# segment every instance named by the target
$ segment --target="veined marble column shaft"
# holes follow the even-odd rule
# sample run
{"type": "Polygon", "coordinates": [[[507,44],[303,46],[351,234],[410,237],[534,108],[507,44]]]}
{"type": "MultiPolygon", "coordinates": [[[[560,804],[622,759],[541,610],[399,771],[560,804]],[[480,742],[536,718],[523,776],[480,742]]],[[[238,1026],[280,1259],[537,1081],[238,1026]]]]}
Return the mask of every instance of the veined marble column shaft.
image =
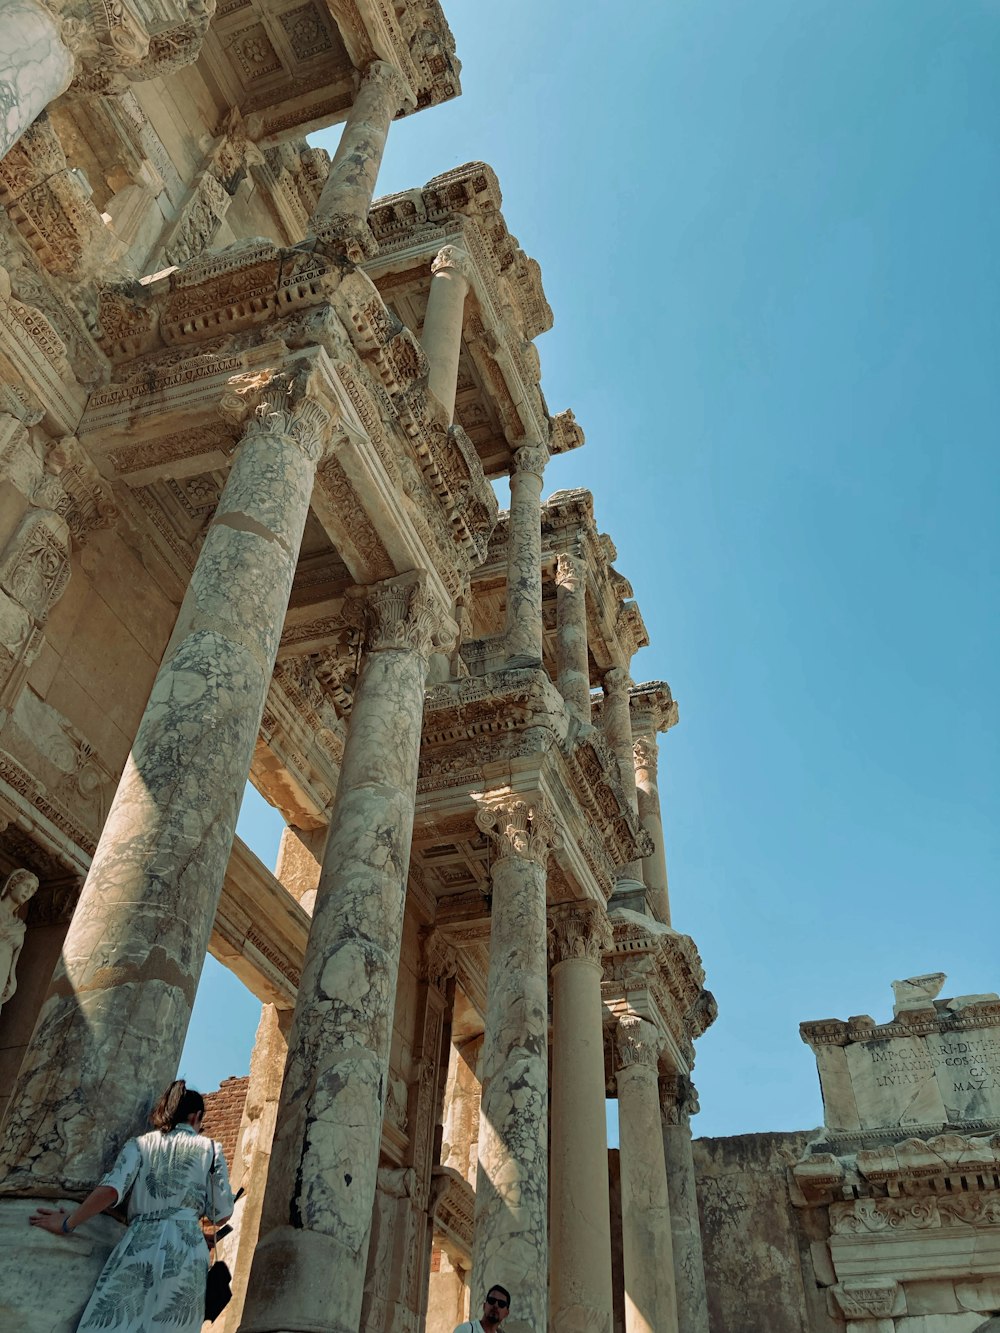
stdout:
{"type": "Polygon", "coordinates": [[[669,1074],[660,1080],[662,1128],[668,1187],[678,1319],[679,1326],[683,1333],[709,1333],[709,1319],[704,1262],[690,1126],[690,1114],[698,1109],[697,1096],[688,1077],[669,1074]]]}
{"type": "Polygon", "coordinates": [[[586,600],[587,567],[584,558],[567,553],[558,555],[556,579],[557,591],[557,653],[558,687],[570,711],[582,722],[589,725],[591,716],[586,600]]]}
{"type": "Polygon", "coordinates": [[[654,848],[650,856],[643,858],[642,867],[647,899],[655,917],[665,924],[670,925],[670,910],[664,836],[657,779],[658,763],[658,744],[655,734],[637,736],[633,745],[634,767],[639,819],[643,827],[652,837],[654,848]]]}
{"type": "Polygon", "coordinates": [[[412,105],[412,93],[400,71],[385,61],[374,61],[365,71],[355,100],[348,114],[333,161],[310,225],[312,230],[322,239],[344,240],[357,247],[360,255],[373,253],[373,242],[367,221],[391,121],[405,105],[412,105]]]}
{"type": "Polygon", "coordinates": [[[654,1025],[637,1018],[619,1020],[616,1038],[623,1238],[623,1257],[626,1333],[679,1333],[673,1268],[671,1223],[657,1080],[659,1037],[654,1025]]]}
{"type": "MultiPolygon", "coordinates": [[[[634,812],[638,815],[638,801],[635,776],[632,731],[629,700],[629,674],[621,668],[613,668],[604,674],[603,682],[604,696],[602,716],[604,736],[618,760],[623,788],[627,799],[634,812]]],[[[619,868],[617,879],[637,886],[643,884],[643,865],[640,859],[619,868]]]]}
{"type": "Polygon", "coordinates": [[[261,392],[209,528],[100,839],[19,1079],[0,1145],[4,1194],[87,1193],[121,1143],[142,1124],[151,1098],[174,1077],[217,906],[289,597],[318,460],[333,423],[329,411],[310,398],[295,398],[293,381],[278,375],[261,392]]]}
{"type": "Polygon", "coordinates": [[[541,496],[543,472],[549,457],[547,446],[523,446],[515,454],[510,480],[511,499],[509,511],[505,641],[508,664],[516,666],[541,665],[543,648],[542,623],[541,528],[541,496]]]}
{"type": "Polygon", "coordinates": [[[613,1302],[601,988],[602,954],[611,944],[611,932],[604,907],[592,902],[557,906],[550,916],[550,954],[552,958],[553,1008],[551,1130],[551,1328],[554,1333],[611,1333],[613,1302]]]}
{"type": "Polygon", "coordinates": [[[431,266],[432,275],[421,339],[421,344],[430,364],[428,387],[446,409],[449,420],[453,420],[462,340],[465,301],[469,289],[471,273],[471,259],[464,249],[448,244],[439,251],[431,266]]]}
{"type": "Polygon", "coordinates": [[[241,1328],[245,1330],[325,1330],[329,1333],[357,1333],[361,1314],[369,1237],[376,1186],[415,799],[424,688],[433,635],[444,623],[426,590],[423,575],[409,574],[364,589],[364,655],[356,691],[294,1016],[262,1220],[241,1328]]]}
{"type": "Polygon", "coordinates": [[[495,1282],[516,1293],[504,1333],[533,1333],[548,1326],[547,1165],[547,1098],[548,1068],[546,868],[548,854],[556,839],[553,822],[540,803],[507,794],[480,797],[476,823],[493,838],[491,939],[486,1022],[481,1066],[482,1086],[473,1261],[472,1308],[495,1282]]]}
{"type": "Polygon", "coordinates": [[[47,7],[38,0],[0,0],[0,32],[3,36],[0,52],[0,159],[5,155],[48,104],[68,88],[75,72],[74,57],[63,41],[59,24],[47,7]]]}

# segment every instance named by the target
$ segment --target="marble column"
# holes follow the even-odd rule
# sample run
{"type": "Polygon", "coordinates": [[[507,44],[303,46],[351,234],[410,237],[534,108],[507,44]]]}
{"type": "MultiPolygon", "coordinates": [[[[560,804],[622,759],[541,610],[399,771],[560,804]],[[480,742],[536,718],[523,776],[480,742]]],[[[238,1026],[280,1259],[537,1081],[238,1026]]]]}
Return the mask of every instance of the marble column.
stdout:
{"type": "Polygon", "coordinates": [[[601,992],[602,956],[612,939],[604,906],[590,901],[555,907],[550,916],[550,950],[553,992],[551,1135],[551,1253],[550,1328],[553,1333],[611,1333],[613,1309],[605,1072],[601,992]]]}
{"type": "Polygon", "coordinates": [[[474,1237],[472,1309],[494,1282],[517,1294],[505,1325],[505,1333],[530,1333],[548,1327],[547,1140],[548,1057],[546,867],[549,851],[556,843],[555,825],[543,802],[506,793],[480,796],[476,824],[492,838],[492,913],[486,1023],[481,1067],[482,1089],[474,1237]]]}
{"type": "Polygon", "coordinates": [[[510,480],[505,640],[508,664],[514,666],[539,666],[542,661],[541,491],[544,468],[549,458],[547,446],[523,446],[515,452],[510,480]]]}
{"type": "MultiPolygon", "coordinates": [[[[0,1148],[0,1194],[22,1197],[4,1201],[3,1213],[30,1212],[24,1198],[83,1198],[129,1135],[143,1128],[151,1102],[174,1076],[212,928],[278,646],[317,464],[334,425],[330,411],[303,393],[306,373],[274,376],[260,391],[204,542],[99,842],[5,1120],[0,1148]]],[[[30,1274],[20,1328],[62,1328],[54,1308],[38,1299],[37,1274],[30,1274]]],[[[17,1256],[7,1237],[0,1288],[17,1280],[17,1256]]],[[[46,1261],[47,1293],[56,1291],[62,1248],[46,1261]]],[[[72,1294],[78,1313],[87,1296],[82,1286],[72,1294]]],[[[104,1255],[96,1241],[92,1253],[98,1269],[104,1255]]]]}
{"type": "Polygon", "coordinates": [[[463,330],[464,308],[472,274],[471,260],[465,249],[447,244],[438,253],[431,266],[432,274],[425,317],[420,342],[430,364],[428,387],[446,410],[449,421],[453,421],[463,330]]]}
{"type": "Polygon", "coordinates": [[[568,553],[558,555],[556,579],[557,593],[557,655],[558,687],[571,713],[583,724],[590,725],[591,715],[586,599],[587,566],[584,558],[568,553]]]}
{"type": "Polygon", "coordinates": [[[695,1089],[688,1076],[669,1074],[660,1079],[661,1120],[668,1188],[678,1321],[682,1333],[709,1333],[709,1320],[704,1263],[690,1125],[690,1116],[699,1109],[695,1089]]]}
{"type": "Polygon", "coordinates": [[[678,1333],[670,1212],[656,1070],[661,1039],[654,1025],[638,1018],[620,1019],[616,1030],[617,1082],[619,1120],[626,1333],[678,1333]]]}
{"type": "Polygon", "coordinates": [[[670,908],[663,828],[657,779],[658,761],[658,745],[655,732],[651,735],[638,735],[633,742],[634,771],[639,820],[653,840],[653,852],[641,862],[642,874],[646,887],[646,899],[655,918],[665,924],[670,925],[670,908]]]}
{"type": "Polygon", "coordinates": [[[74,56],[63,41],[60,23],[40,0],[0,0],[0,32],[3,36],[0,52],[0,159],[5,155],[48,104],[67,89],[75,73],[74,56]]]}
{"type": "MultiPolygon", "coordinates": [[[[605,738],[618,760],[622,784],[627,799],[633,811],[638,815],[638,803],[634,764],[632,729],[629,700],[630,681],[627,671],[616,667],[605,673],[602,684],[604,692],[602,715],[603,731],[605,738]]],[[[616,895],[635,894],[639,911],[645,908],[645,892],[643,886],[643,865],[640,859],[619,867],[617,872],[616,895]]]]}
{"type": "Polygon", "coordinates": [[[245,1330],[325,1330],[329,1333],[358,1333],[388,1081],[390,1048],[415,797],[425,680],[433,638],[446,621],[428,594],[423,573],[411,573],[357,591],[362,621],[363,654],[294,1016],[261,1225],[241,1328],[245,1330]]]}
{"type": "Polygon", "coordinates": [[[366,68],[354,102],[348,114],[334,158],[311,222],[311,229],[321,241],[345,244],[348,256],[357,261],[374,253],[376,247],[367,221],[391,121],[400,110],[414,105],[412,92],[400,71],[385,61],[375,61],[366,68]]]}

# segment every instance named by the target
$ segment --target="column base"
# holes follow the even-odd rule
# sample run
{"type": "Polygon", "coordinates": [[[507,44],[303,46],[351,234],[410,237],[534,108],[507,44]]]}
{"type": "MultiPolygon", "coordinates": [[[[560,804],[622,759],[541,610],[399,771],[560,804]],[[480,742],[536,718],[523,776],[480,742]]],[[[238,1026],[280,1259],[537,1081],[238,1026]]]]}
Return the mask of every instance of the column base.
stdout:
{"type": "Polygon", "coordinates": [[[28,1220],[38,1207],[75,1209],[79,1199],[16,1199],[0,1199],[0,1327],[23,1333],[73,1333],[109,1254],[125,1231],[124,1226],[105,1214],[87,1221],[69,1237],[58,1236],[30,1225],[28,1220]]]}
{"type": "Polygon", "coordinates": [[[365,1267],[333,1237],[319,1232],[283,1226],[270,1231],[258,1244],[254,1255],[244,1317],[240,1325],[240,1333],[358,1333],[357,1322],[343,1322],[341,1311],[359,1308],[365,1267]]]}
{"type": "Polygon", "coordinates": [[[614,890],[608,904],[608,911],[622,908],[641,915],[651,915],[647,907],[645,886],[641,882],[628,879],[621,879],[616,882],[614,890]]]}

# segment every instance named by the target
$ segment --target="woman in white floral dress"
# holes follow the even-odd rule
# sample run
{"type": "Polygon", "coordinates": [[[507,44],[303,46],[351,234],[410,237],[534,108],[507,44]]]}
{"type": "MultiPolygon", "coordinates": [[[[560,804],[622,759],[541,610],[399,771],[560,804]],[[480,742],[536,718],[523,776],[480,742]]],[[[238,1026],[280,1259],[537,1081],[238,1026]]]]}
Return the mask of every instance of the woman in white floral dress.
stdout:
{"type": "Polygon", "coordinates": [[[128,1227],[105,1264],[76,1333],[198,1333],[204,1320],[205,1284],[209,1255],[199,1221],[204,1216],[217,1223],[227,1220],[233,1210],[233,1198],[221,1146],[200,1133],[204,1112],[203,1098],[179,1080],[170,1087],[152,1112],[153,1131],[125,1143],[109,1173],[73,1212],[39,1209],[30,1221],[54,1233],[70,1234],[83,1222],[128,1196],[128,1227]]]}

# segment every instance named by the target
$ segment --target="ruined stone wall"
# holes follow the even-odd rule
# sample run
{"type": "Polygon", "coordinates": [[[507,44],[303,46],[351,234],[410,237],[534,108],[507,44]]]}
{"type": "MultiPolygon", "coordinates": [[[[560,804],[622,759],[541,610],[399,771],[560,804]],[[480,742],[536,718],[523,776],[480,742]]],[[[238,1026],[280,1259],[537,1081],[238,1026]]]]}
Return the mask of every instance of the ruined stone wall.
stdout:
{"type": "Polygon", "coordinates": [[[832,1333],[845,1327],[828,1314],[825,1291],[819,1285],[833,1282],[833,1274],[822,1274],[824,1210],[803,1210],[792,1207],[786,1169],[800,1158],[815,1130],[790,1133],[756,1134],[697,1140],[693,1143],[707,1283],[711,1333],[832,1333]]]}

